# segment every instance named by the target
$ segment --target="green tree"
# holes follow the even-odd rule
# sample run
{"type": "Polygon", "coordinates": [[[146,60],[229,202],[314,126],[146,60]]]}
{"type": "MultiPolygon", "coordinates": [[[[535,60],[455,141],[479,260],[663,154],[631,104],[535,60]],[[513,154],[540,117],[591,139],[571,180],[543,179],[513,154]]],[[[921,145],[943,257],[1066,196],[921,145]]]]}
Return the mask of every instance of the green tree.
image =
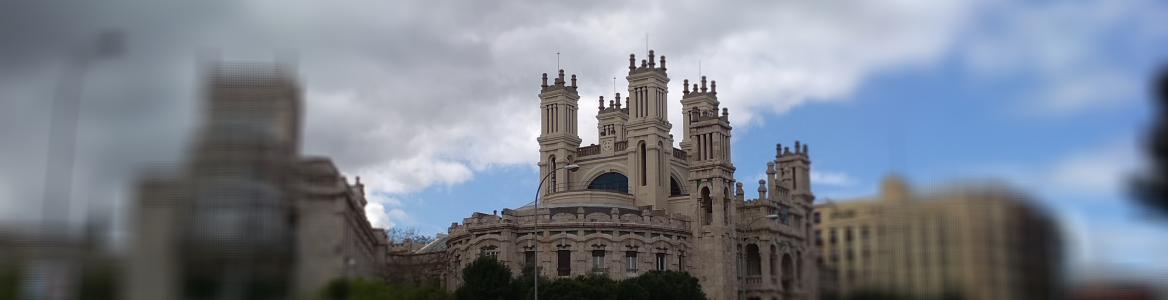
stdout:
{"type": "Polygon", "coordinates": [[[520,299],[523,295],[516,295],[512,283],[512,273],[508,267],[500,263],[492,257],[484,256],[479,258],[463,269],[463,285],[455,292],[456,298],[464,300],[485,300],[520,299]]]}
{"type": "Polygon", "coordinates": [[[639,292],[635,287],[625,287],[621,288],[621,292],[627,292],[631,294],[622,294],[621,299],[678,300],[701,300],[706,298],[697,279],[688,273],[675,271],[653,271],[641,275],[637,277],[625,280],[626,282],[630,281],[644,291],[644,293],[639,292]]]}

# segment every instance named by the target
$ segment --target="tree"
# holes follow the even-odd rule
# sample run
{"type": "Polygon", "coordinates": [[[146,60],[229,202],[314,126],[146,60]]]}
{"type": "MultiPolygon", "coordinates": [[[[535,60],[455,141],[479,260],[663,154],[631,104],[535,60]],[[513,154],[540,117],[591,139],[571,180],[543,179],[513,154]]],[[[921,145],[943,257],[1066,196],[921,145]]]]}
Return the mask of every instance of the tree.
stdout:
{"type": "Polygon", "coordinates": [[[1168,68],[1163,68],[1155,81],[1155,96],[1158,107],[1155,117],[1155,123],[1145,145],[1147,154],[1150,158],[1152,163],[1151,170],[1141,176],[1137,177],[1133,185],[1133,193],[1136,199],[1143,205],[1152,209],[1154,213],[1162,217],[1168,218],[1168,68]]]}
{"type": "Polygon", "coordinates": [[[697,279],[688,273],[675,271],[651,271],[634,278],[628,279],[622,282],[622,284],[633,284],[637,287],[620,287],[620,291],[627,294],[622,294],[620,299],[640,299],[663,300],[701,300],[706,298],[697,279]],[[641,293],[638,289],[638,287],[645,292],[641,293]]]}
{"type": "Polygon", "coordinates": [[[422,286],[403,284],[387,284],[383,282],[358,279],[351,280],[337,279],[328,284],[321,294],[321,299],[334,300],[445,300],[453,298],[441,288],[435,285],[422,286]]]}
{"type": "Polygon", "coordinates": [[[512,283],[512,273],[508,267],[498,262],[495,258],[488,256],[482,256],[463,269],[463,285],[455,292],[456,298],[464,300],[486,300],[519,299],[522,295],[515,295],[512,283]]]}

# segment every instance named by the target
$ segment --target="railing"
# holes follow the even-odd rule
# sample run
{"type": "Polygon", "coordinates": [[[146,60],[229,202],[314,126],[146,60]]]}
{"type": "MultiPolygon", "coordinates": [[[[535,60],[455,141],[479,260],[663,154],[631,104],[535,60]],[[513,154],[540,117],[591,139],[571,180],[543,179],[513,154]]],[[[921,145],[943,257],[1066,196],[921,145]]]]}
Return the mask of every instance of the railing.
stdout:
{"type": "Polygon", "coordinates": [[[746,287],[756,287],[761,285],[762,284],[762,280],[761,275],[749,275],[743,278],[743,285],[746,287]]]}
{"type": "Polygon", "coordinates": [[[674,157],[682,160],[686,160],[687,158],[687,153],[683,150],[677,148],[673,148],[673,153],[672,153],[674,157]]]}
{"type": "Polygon", "coordinates": [[[581,147],[577,149],[577,157],[580,157],[600,154],[600,146],[598,145],[591,145],[589,146],[581,147]]]}
{"type": "Polygon", "coordinates": [[[614,150],[617,151],[622,151],[626,149],[627,149],[628,143],[627,141],[619,141],[614,144],[614,150]]]}

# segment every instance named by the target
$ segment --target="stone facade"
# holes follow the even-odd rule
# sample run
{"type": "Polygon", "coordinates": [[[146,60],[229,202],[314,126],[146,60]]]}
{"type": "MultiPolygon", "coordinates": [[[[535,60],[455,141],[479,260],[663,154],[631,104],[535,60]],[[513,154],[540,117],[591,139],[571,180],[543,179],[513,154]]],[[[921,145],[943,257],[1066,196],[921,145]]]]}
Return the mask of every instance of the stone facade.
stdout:
{"type": "Polygon", "coordinates": [[[446,240],[448,260],[445,285],[452,290],[461,285],[460,270],[479,256],[493,256],[519,273],[535,264],[543,277],[559,277],[599,274],[620,280],[654,270],[679,270],[695,275],[710,299],[815,299],[817,278],[809,218],[814,199],[810,183],[810,158],[806,145],[796,143],[793,149],[778,147],[775,160],[768,163],[767,179],[760,181],[758,197],[745,195],[743,184],[735,181],[730,139],[732,130],[728,110],[719,106],[716,83],[702,78],[691,86],[684,80],[681,103],[684,136],[676,149],[667,114],[669,105],[666,60],[652,52],[638,65],[634,54],[629,56],[628,97],[598,98],[598,144],[581,147],[576,122],[579,100],[575,74],[568,79],[561,69],[551,83],[545,72],[540,92],[541,124],[539,159],[542,198],[538,203],[491,214],[477,213],[450,227],[446,240]],[[579,166],[572,172],[568,165],[579,166]]]}
{"type": "Polygon", "coordinates": [[[1052,219],[1042,211],[1031,205],[1025,195],[998,184],[956,186],[929,193],[915,193],[899,178],[892,176],[884,181],[881,194],[876,197],[818,204],[814,214],[816,241],[825,270],[837,272],[839,295],[847,296],[857,291],[882,291],[932,299],[955,293],[965,299],[1060,299],[1059,272],[1062,256],[1058,231],[1052,219]]]}
{"type": "Polygon", "coordinates": [[[236,64],[214,64],[207,67],[203,121],[187,161],[166,176],[148,175],[138,188],[135,236],[127,299],[193,299],[216,298],[278,299],[313,298],[329,280],[342,277],[381,278],[384,274],[385,232],[371,227],[362,209],[366,203],[363,184],[350,184],[327,158],[303,158],[300,153],[301,90],[292,69],[281,65],[240,63],[236,64]]]}

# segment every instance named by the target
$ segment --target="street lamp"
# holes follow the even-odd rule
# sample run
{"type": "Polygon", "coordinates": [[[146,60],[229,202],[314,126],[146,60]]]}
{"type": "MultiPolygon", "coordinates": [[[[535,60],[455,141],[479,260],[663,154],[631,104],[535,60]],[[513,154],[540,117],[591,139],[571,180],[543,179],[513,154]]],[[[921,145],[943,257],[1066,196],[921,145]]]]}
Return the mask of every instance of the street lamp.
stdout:
{"type": "MultiPolygon", "coordinates": [[[[576,164],[570,164],[554,169],[542,177],[536,189],[535,200],[534,202],[535,206],[535,218],[534,227],[537,231],[539,218],[538,214],[539,204],[539,199],[541,188],[546,179],[561,169],[565,169],[570,172],[576,171],[581,167],[576,164]]],[[[538,247],[539,243],[538,238],[543,235],[537,235],[533,255],[534,264],[533,269],[533,283],[534,299],[538,300],[538,292],[539,266],[538,255],[539,251],[538,247]]]]}
{"type": "Polygon", "coordinates": [[[71,53],[66,62],[64,71],[55,91],[49,125],[49,142],[47,150],[42,209],[42,222],[43,230],[49,231],[52,226],[67,223],[71,195],[77,126],[85,71],[91,63],[104,59],[115,58],[122,54],[124,46],[124,37],[119,31],[101,33],[93,44],[87,44],[71,53]],[[60,220],[56,220],[52,214],[59,211],[66,216],[60,220]]]}

